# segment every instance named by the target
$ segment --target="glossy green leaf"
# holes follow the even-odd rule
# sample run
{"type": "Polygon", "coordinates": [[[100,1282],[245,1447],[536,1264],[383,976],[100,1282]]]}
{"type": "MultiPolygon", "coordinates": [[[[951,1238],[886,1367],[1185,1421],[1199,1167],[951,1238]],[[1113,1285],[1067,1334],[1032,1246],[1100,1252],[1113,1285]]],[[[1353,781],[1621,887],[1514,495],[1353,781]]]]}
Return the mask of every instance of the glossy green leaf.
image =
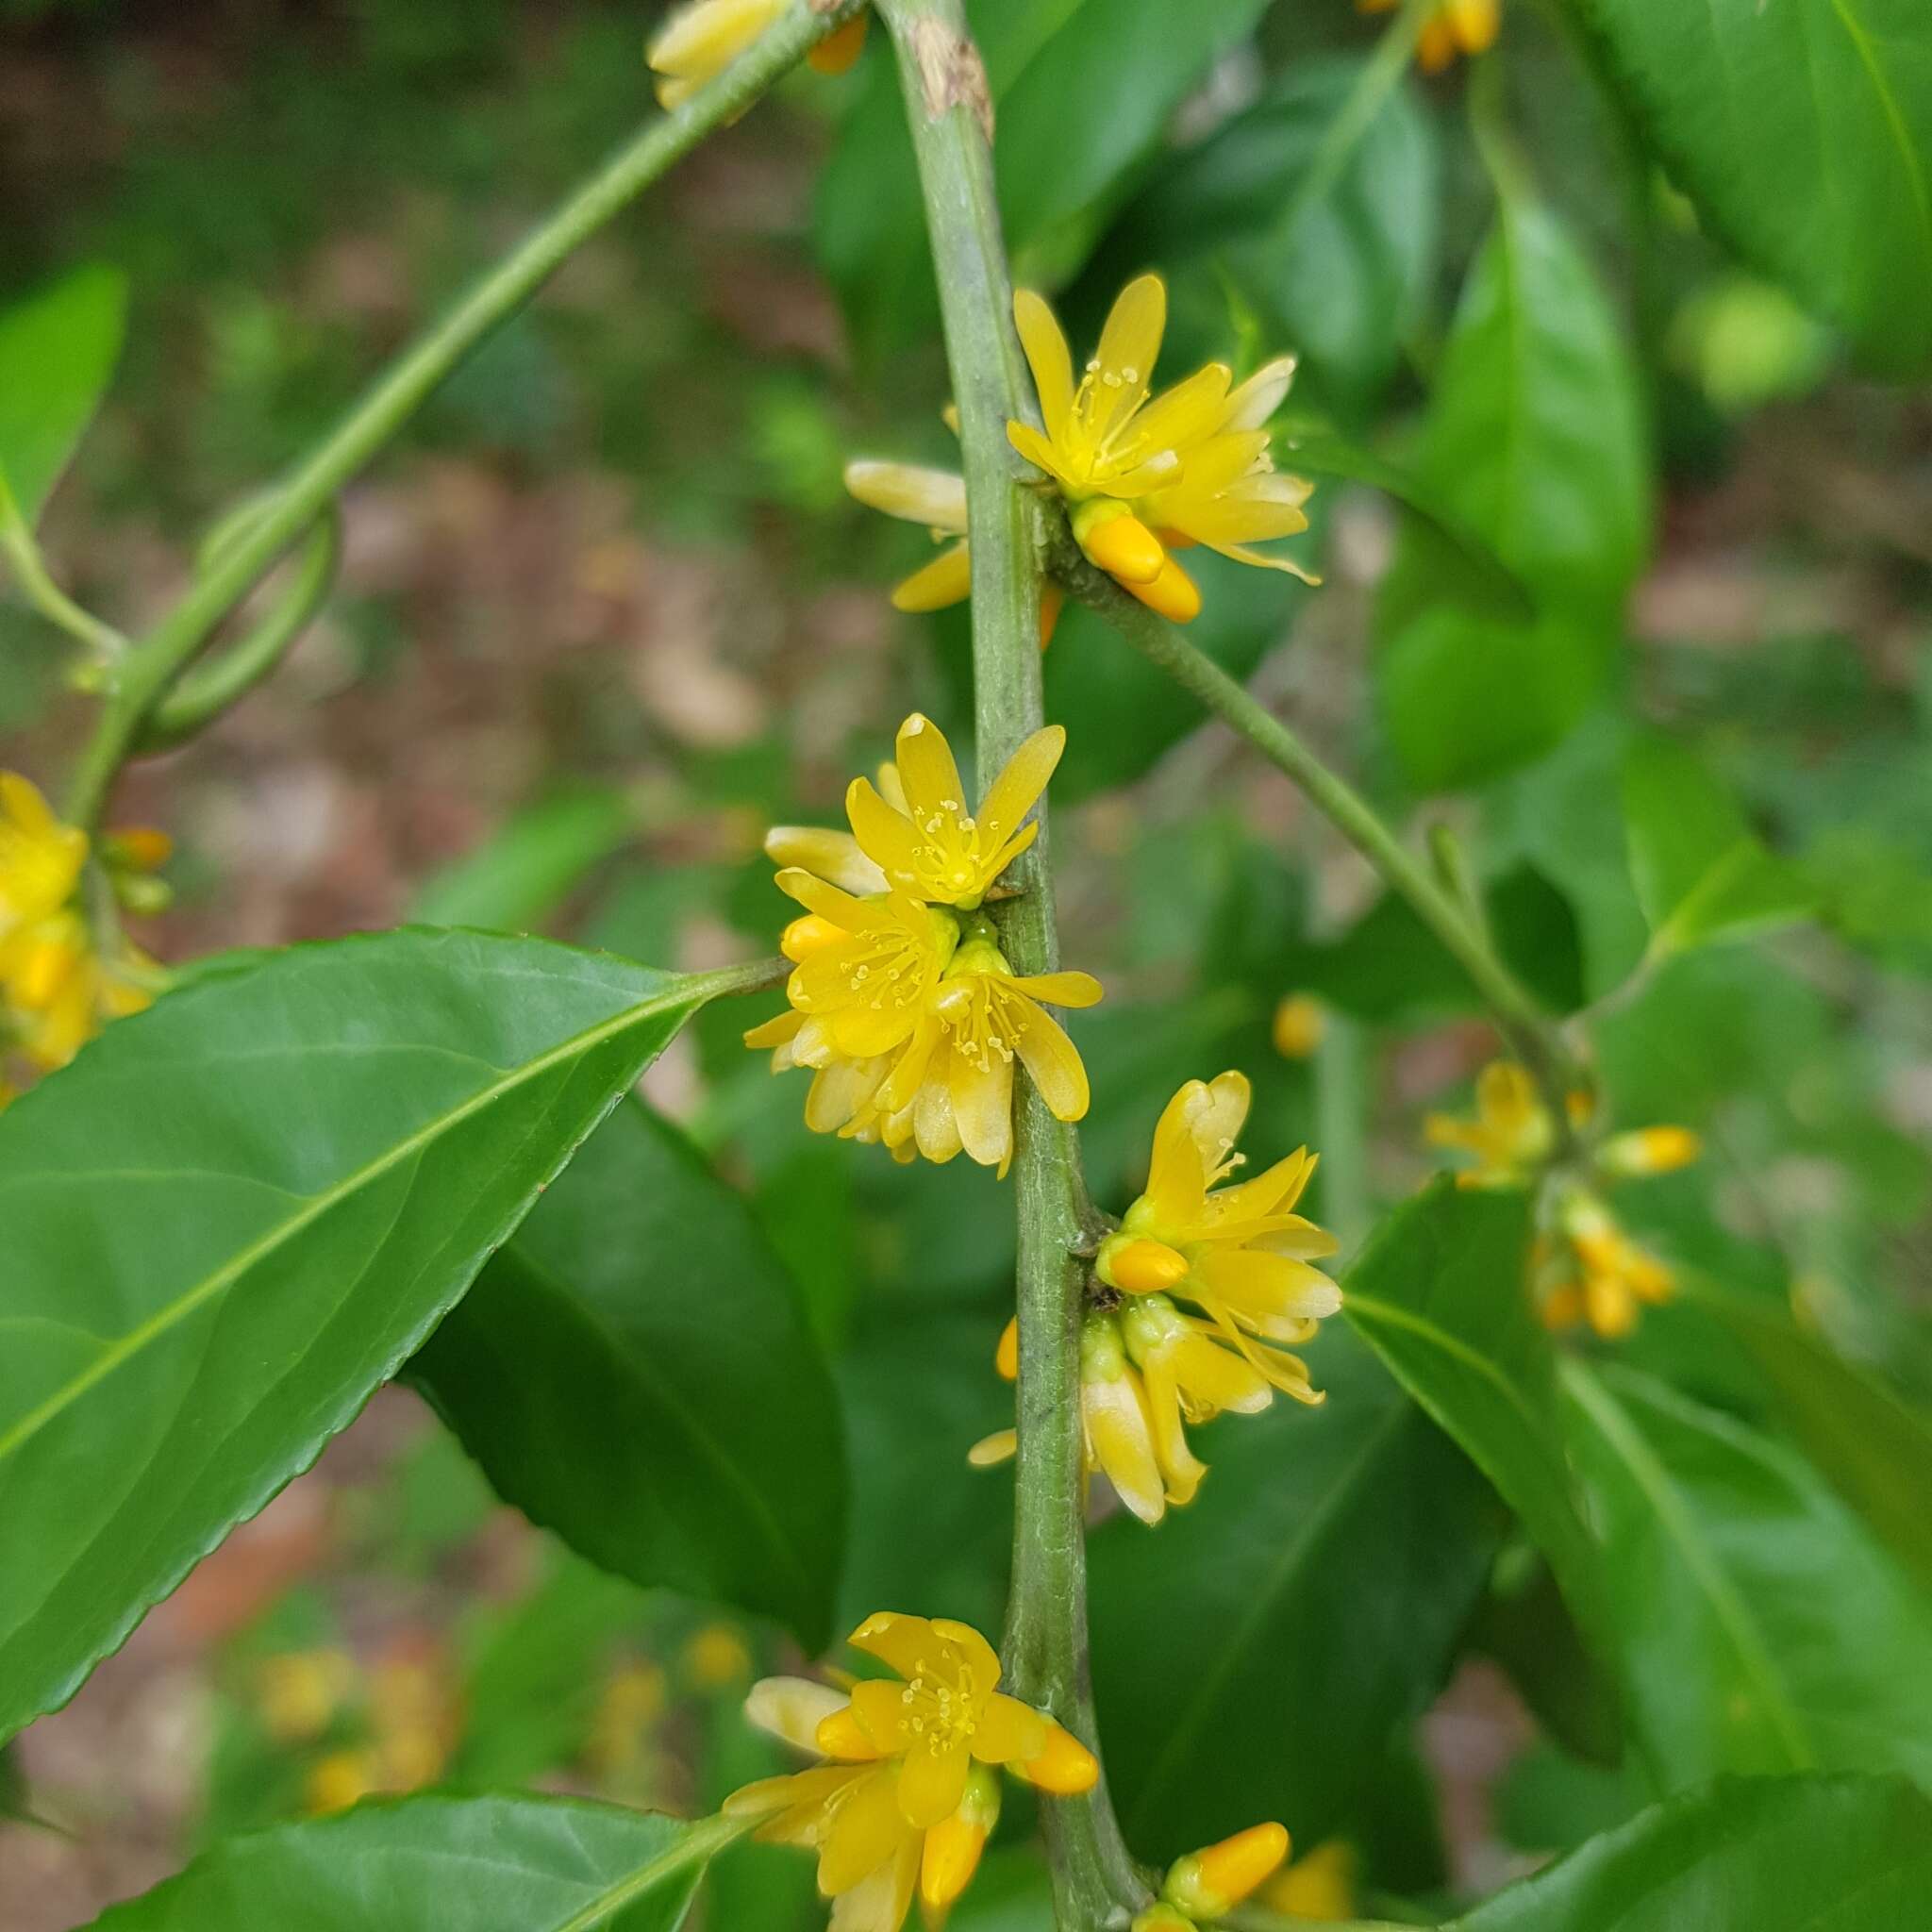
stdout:
{"type": "Polygon", "coordinates": [[[410,1373],[485,1469],[499,1492],[597,1563],[641,1585],[665,1585],[782,1618],[811,1652],[826,1642],[844,1536],[845,1468],[837,1396],[792,1283],[742,1200],[676,1129],[636,1103],[625,1105],[597,1131],[412,1363],[410,1373]]]}
{"type": "Polygon", "coordinates": [[[1813,1775],[1757,1779],[1726,1779],[1651,1807],[1452,1923],[1443,1932],[1890,1932],[1932,1923],[1932,1803],[1902,1779],[1813,1775]]]}
{"type": "Polygon", "coordinates": [[[1898,1769],[1932,1782],[1932,1606],[1809,1466],[1789,1449],[1632,1370],[1591,1370],[1573,1360],[1564,1365],[1573,1450],[1607,1548],[1612,1613],[1621,1632],[1632,1727],[1655,1773],[1668,1790],[1728,1770],[1768,1774],[1815,1768],[1898,1769]]]}
{"type": "Polygon", "coordinates": [[[1352,1273],[1343,1312],[1401,1384],[1487,1474],[1551,1564],[1577,1624],[1608,1645],[1601,1554],[1577,1511],[1559,1416],[1554,1350],[1533,1307],[1527,1282],[1531,1208],[1526,1192],[1462,1190],[1445,1175],[1388,1218],[1352,1273]]]}
{"type": "Polygon", "coordinates": [[[1536,608],[1522,580],[1503,562],[1491,543],[1474,530],[1449,498],[1410,470],[1325,430],[1300,433],[1285,428],[1277,447],[1281,467],[1310,476],[1335,478],[1362,483],[1389,496],[1433,533],[1438,564],[1452,566],[1439,580],[1441,591],[1477,614],[1516,622],[1532,621],[1536,608]]]}
{"type": "Polygon", "coordinates": [[[1737,251],[1844,328],[1872,367],[1903,376],[1932,368],[1932,14],[1917,0],[1579,0],[1579,12],[1600,36],[1624,90],[1676,184],[1694,199],[1706,219],[1737,251]]]}
{"type": "MultiPolygon", "coordinates": [[[[1345,1823],[1384,1766],[1391,1736],[1436,1692],[1499,1540],[1500,1515],[1488,1483],[1352,1337],[1333,1323],[1308,1357],[1327,1404],[1311,1411],[1283,1402],[1260,1417],[1230,1417],[1191,1433],[1210,1472],[1196,1501],[1151,1530],[1122,1515],[1091,1538],[1091,1650],[1105,1760],[1124,1827],[1138,1856],[1164,1859],[1271,1816],[1310,1845],[1345,1823]]],[[[1383,1264],[1366,1259],[1349,1279],[1362,1288],[1378,1281],[1383,1264]]]]}
{"type": "Polygon", "coordinates": [[[189,1567],[309,1462],[447,1310],[579,1142],[699,1005],[758,974],[675,975],[534,941],[408,930],[274,953],[184,988],[108,1033],[0,1116],[0,1221],[8,1260],[0,1280],[0,1737],[61,1701],[189,1567]]]}
{"type": "Polygon", "coordinates": [[[126,284],[120,271],[98,263],[74,270],[0,314],[0,505],[9,496],[21,519],[31,528],[78,443],[108,386],[120,353],[125,326],[126,284]]]}
{"type": "Polygon", "coordinates": [[[741,1825],[711,1820],[697,1824],[588,1802],[505,1796],[464,1798],[432,1795],[360,1807],[341,1816],[272,1829],[222,1841],[175,1878],[92,1921],[92,1932],[675,1932],[684,1924],[707,1860],[743,1830],[741,1825]]]}
{"type": "Polygon", "coordinates": [[[1362,61],[1297,59],[1259,100],[1162,165],[1123,216],[1094,272],[1111,290],[1152,260],[1172,274],[1200,263],[1235,287],[1270,347],[1293,350],[1303,361],[1303,379],[1324,402],[1356,413],[1385,386],[1396,368],[1401,341],[1429,295],[1436,268],[1439,163],[1431,127],[1407,86],[1391,92],[1337,167],[1325,152],[1331,128],[1361,80],[1362,61]],[[1332,186],[1320,187],[1332,166],[1332,186]]]}
{"type": "Polygon", "coordinates": [[[421,924],[523,931],[541,924],[601,862],[624,845],[636,821],[630,802],[618,791],[599,788],[572,791],[542,800],[513,814],[480,848],[449,865],[425,882],[410,915],[421,924]]]}
{"type": "Polygon", "coordinates": [[[1932,1423],[1874,1378],[1797,1326],[1781,1311],[1694,1279],[1684,1283],[1685,1292],[1715,1316],[1752,1358],[1772,1391],[1781,1418],[1839,1492],[1914,1571],[1925,1588],[1932,1591],[1932,1423]]]}
{"type": "Polygon", "coordinates": [[[1442,541],[1427,525],[1410,524],[1378,600],[1376,675],[1381,709],[1392,744],[1411,780],[1424,789],[1445,789],[1494,774],[1546,752],[1586,710],[1618,641],[1622,603],[1648,551],[1651,502],[1639,387],[1629,352],[1588,263],[1553,214],[1528,201],[1507,197],[1472,272],[1444,356],[1414,469],[1425,484],[1454,502],[1464,520],[1528,588],[1541,611],[1533,623],[1499,623],[1444,601],[1442,541]]]}
{"type": "MultiPolygon", "coordinates": [[[[1216,58],[1248,33],[1267,0],[1208,0],[1202,5],[1174,6],[1171,0],[974,0],[971,24],[986,62],[997,122],[995,159],[1005,236],[1021,276],[1057,280],[1075,262],[1132,169],[1157,145],[1174,108],[1216,58]]],[[[819,252],[864,351],[871,356],[916,339],[937,319],[936,294],[897,74],[891,60],[875,62],[819,184],[816,225],[819,252]]]]}
{"type": "Polygon", "coordinates": [[[1669,740],[1650,738],[1634,741],[1625,757],[1623,790],[1632,878],[1653,931],[1652,951],[1674,951],[1702,943],[1741,938],[1807,917],[1818,897],[1799,869],[1769,851],[1729,792],[1693,750],[1669,740]]]}

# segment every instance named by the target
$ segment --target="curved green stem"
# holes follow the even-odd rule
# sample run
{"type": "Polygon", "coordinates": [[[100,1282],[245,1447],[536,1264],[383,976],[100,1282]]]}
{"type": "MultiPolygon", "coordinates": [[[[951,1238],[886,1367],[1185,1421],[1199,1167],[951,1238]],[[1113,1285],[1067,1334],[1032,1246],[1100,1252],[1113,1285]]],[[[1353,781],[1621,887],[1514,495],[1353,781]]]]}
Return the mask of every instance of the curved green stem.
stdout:
{"type": "Polygon", "coordinates": [[[96,662],[109,660],[125,649],[126,641],[121,633],[79,606],[64,591],[48,572],[36,539],[17,511],[4,480],[0,478],[0,552],[9,562],[20,587],[40,612],[87,647],[96,662]]]}
{"type": "Polygon", "coordinates": [[[311,530],[297,565],[294,578],[276,604],[254,629],[214,657],[192,667],[151,710],[133,749],[144,753],[167,749],[194,735],[270,675],[319,610],[332,588],[341,554],[341,519],[332,504],[311,530]]]}
{"type": "Polygon", "coordinates": [[[1507,965],[1455,895],[1407,849],[1367,801],[1327,766],[1280,720],[1174,627],[1125,593],[1084,558],[1062,522],[1048,537],[1052,574],[1074,595],[1093,608],[1153,663],[1169,674],[1292,780],[1313,806],[1369,860],[1390,888],[1404,898],[1464,970],[1491,1011],[1509,1049],[1530,1068],[1562,1133],[1567,1118],[1566,1095],[1586,1082],[1557,1024],[1507,965]]]}
{"type": "Polygon", "coordinates": [[[567,257],[709,133],[738,117],[822,38],[859,11],[865,0],[795,0],[791,10],[735,63],[680,108],[659,118],[614,155],[391,365],[277,491],[269,508],[195,583],[170,613],[123,658],[110,683],[99,725],[73,780],[67,817],[86,828],[95,824],[113,780],[160,698],[266,573],[477,345],[534,295],[567,257]]]}
{"type": "MultiPolygon", "coordinates": [[[[994,772],[1043,720],[1039,639],[1038,503],[1019,486],[1005,430],[1025,394],[993,185],[986,72],[966,28],[961,0],[878,0],[898,55],[927,217],[960,432],[970,520],[976,755],[982,777],[994,772]]],[[[1024,1076],[1018,1081],[1014,1173],[1018,1224],[1017,1310],[1020,1337],[1014,1570],[1004,1656],[1015,1694],[1051,1711],[1091,1746],[1097,1744],[1088,1664],[1078,1349],[1090,1223],[1074,1128],[1054,1118],[1024,1076]]],[[[1124,1925],[1145,1902],[1103,1783],[1091,1795],[1047,1803],[1044,1823],[1060,1932],[1096,1932],[1124,1925]]],[[[1020,893],[998,908],[1003,950],[1019,974],[1053,970],[1058,957],[1044,806],[1038,841],[1012,874],[1020,893]]]]}

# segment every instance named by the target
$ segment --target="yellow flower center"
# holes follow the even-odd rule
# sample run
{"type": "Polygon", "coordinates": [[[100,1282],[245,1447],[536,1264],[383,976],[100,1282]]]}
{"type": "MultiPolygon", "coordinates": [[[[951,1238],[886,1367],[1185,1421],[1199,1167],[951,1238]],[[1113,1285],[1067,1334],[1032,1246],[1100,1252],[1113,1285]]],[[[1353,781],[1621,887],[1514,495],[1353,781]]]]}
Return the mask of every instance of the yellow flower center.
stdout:
{"type": "Polygon", "coordinates": [[[908,1753],[922,1749],[941,1757],[969,1746],[978,1730],[984,1697],[972,1665],[962,1662],[953,1665],[950,1676],[936,1670],[926,1658],[919,1658],[901,1693],[902,1713],[896,1726],[903,1748],[908,1753]]]}

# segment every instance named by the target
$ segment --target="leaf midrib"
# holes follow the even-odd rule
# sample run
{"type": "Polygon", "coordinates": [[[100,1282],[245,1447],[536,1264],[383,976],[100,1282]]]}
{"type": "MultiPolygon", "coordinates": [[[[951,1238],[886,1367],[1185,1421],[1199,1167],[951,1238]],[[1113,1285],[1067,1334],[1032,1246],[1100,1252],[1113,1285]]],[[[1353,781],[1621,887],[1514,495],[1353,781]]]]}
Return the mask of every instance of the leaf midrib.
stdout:
{"type": "Polygon", "coordinates": [[[50,1423],[151,1342],[171,1330],[338,1205],[523,1084],[669,1009],[687,1003],[694,1008],[722,989],[729,974],[688,978],[675,991],[657,994],[571,1038],[477,1091],[456,1108],[439,1115],[327,1189],[140,1324],[0,1435],[0,1462],[10,1457],[50,1423]]]}
{"type": "Polygon", "coordinates": [[[1186,1755],[1235,1665],[1240,1652],[1268,1613],[1285,1577],[1295,1572],[1307,1551],[1319,1541],[1368,1470],[1414,1412],[1414,1405],[1405,1392],[1394,1399],[1297,1534],[1291,1540],[1211,1670],[1202,1681],[1201,1691],[1188,1715],[1170,1731],[1166,1743],[1148,1774],[1135,1815],[1144,1815],[1149,1794],[1158,1794],[1174,1762],[1186,1755]]]}
{"type": "Polygon", "coordinates": [[[1741,1599],[1718,1557],[1708,1549],[1666,1467],[1646,1443],[1613,1393],[1583,1363],[1569,1357],[1558,1366],[1565,1387],[1624,1464],[1681,1556],[1746,1675],[1757,1685],[1777,1735],[1790,1757],[1790,1771],[1814,1770],[1818,1762],[1804,1732],[1800,1711],[1793,1706],[1746,1603],[1741,1599]]]}

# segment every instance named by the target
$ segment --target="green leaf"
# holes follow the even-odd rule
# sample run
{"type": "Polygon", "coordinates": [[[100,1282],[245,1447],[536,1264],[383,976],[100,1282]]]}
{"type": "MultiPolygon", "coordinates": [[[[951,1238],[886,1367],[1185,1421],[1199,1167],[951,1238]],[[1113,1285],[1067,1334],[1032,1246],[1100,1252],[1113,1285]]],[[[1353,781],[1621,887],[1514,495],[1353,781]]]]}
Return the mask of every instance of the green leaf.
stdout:
{"type": "Polygon", "coordinates": [[[198,982],[112,1027],[73,1064],[0,1114],[0,1214],[9,1251],[0,1291],[0,1738],[70,1696],[92,1666],[226,1533],[308,1464],[423,1340],[610,1105],[706,999],[757,981],[762,968],[685,977],[534,941],[408,930],[287,950],[198,982]]]}
{"type": "Polygon", "coordinates": [[[1356,414],[1384,388],[1397,366],[1400,344],[1431,291],[1436,267],[1440,166],[1433,133],[1410,89],[1400,85],[1379,106],[1324,192],[1314,177],[1330,167],[1329,132],[1362,79],[1363,61],[1331,58],[1296,62],[1259,100],[1162,165],[1124,212],[1093,274],[1112,289],[1153,259],[1172,273],[1198,264],[1232,284],[1254,313],[1270,346],[1293,348],[1322,399],[1356,414]]]}
{"type": "Polygon", "coordinates": [[[838,1398],[792,1284],[745,1204],[678,1131],[637,1103],[623,1105],[590,1141],[416,1358],[409,1372],[482,1465],[500,1493],[597,1563],[640,1584],[665,1586],[780,1617],[812,1652],[825,1644],[844,1540],[845,1470],[838,1398]]]}
{"type": "Polygon", "coordinates": [[[1413,783],[1441,790],[1492,775],[1548,751],[1589,707],[1619,638],[1622,603],[1648,551],[1651,501],[1639,385],[1628,351],[1588,263],[1552,213],[1509,196],[1472,272],[1441,369],[1414,469],[1424,484],[1448,499],[1537,599],[1541,613],[1532,623],[1500,623],[1442,600],[1445,543],[1428,525],[1410,524],[1378,599],[1376,673],[1381,708],[1393,747],[1413,783]]]}
{"type": "Polygon", "coordinates": [[[76,268],[0,314],[0,514],[8,496],[24,523],[31,529],[93,415],[112,375],[124,338],[126,287],[122,273],[105,264],[76,268]]]}
{"type": "Polygon", "coordinates": [[[1932,1803],[1903,1780],[1878,1777],[1816,1776],[1726,1780],[1655,1806],[1453,1922],[1443,1932],[1695,1932],[1749,1927],[1751,1932],[1868,1932],[1932,1924],[1932,1803]]]}
{"type": "MultiPolygon", "coordinates": [[[[975,0],[971,22],[985,61],[997,117],[995,161],[1004,232],[1021,278],[1058,280],[1079,258],[1129,174],[1158,144],[1174,108],[1218,56],[1248,34],[1267,0],[1215,0],[1212,5],[1175,7],[1168,0],[975,0]]],[[[862,94],[821,178],[815,217],[819,254],[868,358],[918,339],[937,319],[937,301],[898,78],[891,60],[873,63],[862,94]]]]}
{"type": "Polygon", "coordinates": [[[415,923],[524,931],[542,924],[596,866],[624,845],[636,824],[634,811],[625,794],[606,787],[563,791],[515,812],[480,848],[438,872],[423,887],[410,915],[415,923]]]}
{"type": "Polygon", "coordinates": [[[1778,1443],[1630,1370],[1591,1371],[1573,1360],[1564,1365],[1572,1446],[1606,1546],[1617,1554],[1608,1570],[1612,1614],[1621,1629],[1632,1725],[1656,1775],[1670,1789],[1727,1770],[1763,1774],[1816,1768],[1899,1769],[1932,1781],[1932,1607],[1805,1461],[1778,1443]]]}
{"type": "Polygon", "coordinates": [[[1296,434],[1291,426],[1279,441],[1281,467],[1309,475],[1337,477],[1367,485],[1391,497],[1410,516],[1428,527],[1437,541],[1433,550],[1440,563],[1453,566],[1438,579],[1441,591],[1474,613],[1514,622],[1533,621],[1535,606],[1522,580],[1502,560],[1491,543],[1471,526],[1450,498],[1411,471],[1325,430],[1296,434]]]}
{"type": "MultiPolygon", "coordinates": [[[[1196,1501],[1151,1530],[1125,1515],[1105,1524],[1091,1539],[1092,1661],[1105,1759],[1126,1835],[1138,1856],[1164,1859],[1271,1816],[1310,1845],[1346,1823],[1384,1769],[1391,1736],[1435,1694],[1498,1542],[1499,1515],[1487,1482],[1354,1339],[1334,1325],[1308,1353],[1326,1405],[1310,1411],[1284,1402],[1261,1417],[1230,1417],[1192,1434],[1210,1473],[1196,1501]]],[[[1375,1280],[1381,1265],[1365,1260],[1349,1284],[1375,1280]]]]}
{"type": "Polygon", "coordinates": [[[1798,868],[1774,855],[1757,837],[1728,791],[1692,750],[1666,739],[1645,738],[1632,741],[1624,765],[1624,799],[1632,878],[1653,932],[1652,952],[1676,951],[1702,943],[1741,938],[1806,918],[1815,909],[1818,896],[1798,868]]]}
{"type": "Polygon", "coordinates": [[[1527,1192],[1467,1191],[1445,1175],[1386,1220],[1351,1274],[1343,1312],[1400,1383],[1487,1474],[1551,1564],[1577,1624],[1609,1648],[1602,1555],[1579,1516],[1566,1458],[1557,1394],[1555,1355],[1527,1287],[1530,1209],[1527,1192]]]}
{"type": "Polygon", "coordinates": [[[174,1878],[93,1920],[91,1932],[676,1932],[686,1918],[706,1862],[745,1828],[734,1820],[693,1824],[588,1802],[502,1796],[464,1798],[431,1795],[358,1807],[338,1817],[289,1825],[223,1841],[174,1878]]]}
{"type": "Polygon", "coordinates": [[[1843,327],[1872,368],[1902,377],[1932,368],[1932,16],[1917,0],[1580,0],[1580,11],[1598,35],[1651,142],[1713,228],[1741,255],[1843,327]]]}
{"type": "Polygon", "coordinates": [[[1925,1505],[1932,1492],[1932,1424],[1881,1384],[1767,1306],[1687,1275],[1682,1291],[1716,1317],[1751,1357],[1773,1392],[1780,1416],[1839,1492],[1932,1591],[1932,1517],[1925,1505]]]}

